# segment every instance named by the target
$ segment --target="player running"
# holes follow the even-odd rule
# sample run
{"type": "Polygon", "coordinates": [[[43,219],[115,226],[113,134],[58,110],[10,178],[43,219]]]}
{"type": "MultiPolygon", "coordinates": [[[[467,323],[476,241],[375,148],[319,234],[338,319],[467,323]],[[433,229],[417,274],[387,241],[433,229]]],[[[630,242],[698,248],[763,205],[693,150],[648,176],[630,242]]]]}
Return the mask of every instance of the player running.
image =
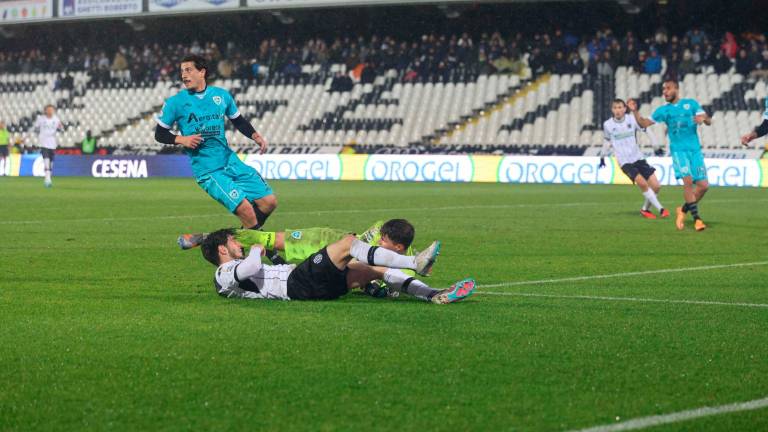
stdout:
{"type": "Polygon", "coordinates": [[[245,228],[260,229],[277,206],[277,199],[271,188],[255,169],[243,163],[230,148],[225,137],[225,117],[229,119],[239,132],[256,142],[262,154],[267,149],[267,142],[240,113],[230,93],[226,89],[206,85],[209,67],[203,57],[193,55],[184,58],[181,63],[181,78],[186,89],[167,99],[156,119],[155,139],[160,143],[181,145],[190,158],[192,169],[198,185],[217,201],[238,217],[245,228]],[[178,125],[181,135],[174,135],[170,130],[174,122],[178,125]]]}
{"type": "Polygon", "coordinates": [[[743,146],[748,146],[751,141],[766,135],[768,132],[768,96],[765,100],[765,109],[762,116],[763,121],[760,125],[756,127],[750,132],[746,134],[741,137],[741,142],[743,146]]]}
{"type": "Polygon", "coordinates": [[[705,165],[697,130],[699,124],[711,125],[711,118],[694,99],[681,99],[679,95],[679,85],[676,80],[668,79],[662,85],[664,99],[668,102],[654,111],[650,119],[642,117],[638,111],[637,101],[632,100],[628,101],[628,108],[634,115],[636,121],[641,128],[646,128],[656,123],[662,122],[666,124],[670,143],[670,148],[676,179],[682,179],[684,188],[684,206],[676,208],[676,226],[679,231],[684,229],[685,214],[690,212],[694,220],[695,231],[702,231],[707,227],[700,217],[698,210],[698,204],[708,190],[707,170],[705,165]]]}
{"type": "Polygon", "coordinates": [[[358,288],[375,279],[383,279],[395,289],[436,304],[452,303],[470,296],[475,289],[475,281],[470,278],[464,279],[445,290],[435,290],[413,277],[407,275],[398,269],[405,268],[414,270],[419,274],[426,274],[438,255],[440,246],[438,241],[416,256],[405,256],[386,249],[366,244],[351,234],[319,250],[298,265],[263,265],[261,261],[262,245],[251,246],[247,259],[243,255],[243,245],[236,240],[231,229],[215,231],[207,236],[201,247],[204,257],[217,267],[214,278],[214,284],[218,294],[229,298],[299,300],[334,300],[344,295],[351,289],[358,288]]]}
{"type": "Polygon", "coordinates": [[[38,144],[41,149],[41,153],[43,158],[45,175],[44,180],[44,186],[48,188],[52,187],[52,174],[55,151],[58,145],[56,131],[63,130],[63,126],[60,120],[55,113],[55,108],[52,104],[44,107],[44,115],[38,115],[33,127],[38,131],[38,144]]]}
{"type": "Polygon", "coordinates": [[[639,187],[645,200],[640,212],[643,217],[650,219],[656,219],[656,215],[649,210],[650,205],[654,206],[659,213],[660,217],[665,218],[669,216],[669,211],[665,209],[659,201],[657,196],[661,187],[655,173],[655,169],[648,164],[643,154],[638,147],[636,135],[639,130],[645,132],[651,140],[652,146],[656,148],[656,141],[653,133],[640,127],[632,116],[626,116],[627,104],[621,99],[614,99],[611,108],[613,116],[603,123],[604,143],[602,148],[599,168],[603,168],[605,164],[604,158],[607,154],[611,145],[622,170],[632,182],[639,187]]]}
{"type": "Polygon", "coordinates": [[[0,176],[5,176],[10,169],[10,150],[9,152],[11,146],[9,133],[6,127],[5,122],[0,121],[0,176]]]}

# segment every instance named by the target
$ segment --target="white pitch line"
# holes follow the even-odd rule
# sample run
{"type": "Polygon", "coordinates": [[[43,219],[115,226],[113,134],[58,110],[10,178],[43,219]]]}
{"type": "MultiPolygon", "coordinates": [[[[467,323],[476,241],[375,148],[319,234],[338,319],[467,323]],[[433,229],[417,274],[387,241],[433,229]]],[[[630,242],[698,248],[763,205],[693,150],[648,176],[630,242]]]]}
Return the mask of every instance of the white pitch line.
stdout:
{"type": "Polygon", "coordinates": [[[754,410],[768,407],[768,397],[759,399],[711,407],[707,406],[663,415],[657,415],[637,418],[614,424],[598,426],[570,431],[573,432],[615,432],[642,429],[667,424],[681,422],[699,418],[729,413],[754,410]]]}
{"type": "Polygon", "coordinates": [[[562,299],[597,300],[612,301],[661,303],[676,304],[708,305],[746,307],[761,308],[768,308],[768,304],[757,303],[729,302],[698,300],[657,299],[649,298],[625,297],[597,296],[581,295],[559,295],[549,294],[527,293],[491,292],[482,291],[482,286],[479,284],[477,294],[486,295],[503,296],[536,297],[562,299]]]}
{"type": "Polygon", "coordinates": [[[727,264],[677,268],[673,268],[643,271],[583,276],[525,281],[506,282],[493,284],[479,285],[478,288],[492,288],[507,287],[527,285],[552,284],[556,283],[602,279],[649,275],[656,274],[673,273],[691,271],[701,271],[728,268],[768,265],[768,261],[727,264]]]}
{"type": "MultiPolygon", "coordinates": [[[[432,207],[367,209],[343,209],[299,211],[279,211],[278,215],[305,215],[365,213],[411,211],[443,211],[473,209],[501,209],[551,207],[570,207],[610,205],[623,204],[629,205],[632,203],[628,202],[588,202],[520,204],[477,205],[432,207]]],[[[227,213],[217,213],[213,214],[181,215],[149,216],[98,218],[27,220],[8,220],[0,221],[0,225],[31,224],[36,224],[54,222],[65,222],[69,223],[82,222],[105,222],[147,220],[164,220],[219,217],[223,216],[227,213]]],[[[753,203],[767,201],[766,199],[755,199],[751,200],[737,199],[724,199],[718,200],[714,199],[706,201],[712,203],[745,202],[753,203]]]]}

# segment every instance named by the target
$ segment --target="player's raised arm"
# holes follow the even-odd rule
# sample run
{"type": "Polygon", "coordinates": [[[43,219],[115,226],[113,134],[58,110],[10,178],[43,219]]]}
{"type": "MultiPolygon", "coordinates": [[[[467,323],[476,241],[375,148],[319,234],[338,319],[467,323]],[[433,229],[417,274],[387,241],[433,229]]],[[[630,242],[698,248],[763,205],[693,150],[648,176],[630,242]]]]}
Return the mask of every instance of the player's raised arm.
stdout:
{"type": "Polygon", "coordinates": [[[248,256],[236,266],[235,273],[236,279],[239,281],[245,280],[257,274],[262,267],[261,256],[266,253],[261,245],[253,245],[248,256]]]}
{"type": "Polygon", "coordinates": [[[639,112],[638,107],[637,101],[633,99],[629,99],[627,102],[627,107],[634,117],[639,126],[644,129],[656,123],[652,120],[641,116],[639,112]]]}

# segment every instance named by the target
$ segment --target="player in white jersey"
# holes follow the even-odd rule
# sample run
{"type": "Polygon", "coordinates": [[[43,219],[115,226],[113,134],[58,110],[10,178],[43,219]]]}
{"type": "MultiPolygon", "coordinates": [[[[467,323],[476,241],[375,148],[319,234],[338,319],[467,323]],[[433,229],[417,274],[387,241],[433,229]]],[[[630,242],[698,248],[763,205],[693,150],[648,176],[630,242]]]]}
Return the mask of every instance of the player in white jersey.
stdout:
{"type": "Polygon", "coordinates": [[[55,150],[58,145],[56,133],[60,130],[63,130],[63,126],[60,120],[55,114],[55,109],[53,105],[47,105],[44,109],[44,115],[38,115],[34,126],[38,133],[38,139],[44,163],[45,175],[44,185],[47,187],[52,187],[52,173],[54,156],[55,150]]]}
{"type": "Polygon", "coordinates": [[[363,242],[351,234],[319,250],[297,265],[263,265],[261,259],[265,248],[255,243],[251,248],[246,258],[242,244],[234,238],[234,230],[224,229],[208,235],[201,246],[203,256],[217,267],[214,278],[214,284],[218,295],[230,298],[296,300],[333,300],[345,295],[350,289],[362,287],[373,280],[382,279],[394,289],[433,303],[444,304],[458,301],[472,295],[476,283],[472,278],[465,279],[444,290],[433,289],[398,269],[411,269],[422,275],[428,274],[439,253],[440,243],[436,241],[416,256],[408,256],[363,242]]]}
{"type": "Polygon", "coordinates": [[[661,187],[655,173],[655,169],[648,164],[643,153],[639,149],[637,142],[637,131],[644,131],[650,139],[653,147],[657,146],[654,134],[640,127],[633,116],[626,116],[627,107],[625,102],[621,99],[615,99],[612,104],[613,117],[605,121],[603,125],[604,139],[599,168],[605,167],[604,155],[606,156],[611,146],[621,168],[630,180],[640,188],[645,200],[640,212],[643,217],[650,219],[656,219],[655,215],[649,210],[651,204],[659,211],[660,217],[665,218],[669,216],[669,211],[662,206],[657,197],[661,187]]]}

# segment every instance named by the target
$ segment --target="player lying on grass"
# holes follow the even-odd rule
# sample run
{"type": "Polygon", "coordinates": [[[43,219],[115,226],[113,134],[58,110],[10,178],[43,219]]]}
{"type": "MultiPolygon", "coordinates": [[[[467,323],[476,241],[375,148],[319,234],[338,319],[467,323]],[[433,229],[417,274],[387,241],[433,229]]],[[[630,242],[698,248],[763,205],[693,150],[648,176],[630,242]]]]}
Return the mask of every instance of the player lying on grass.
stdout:
{"type": "Polygon", "coordinates": [[[613,117],[605,121],[603,126],[604,136],[604,144],[602,148],[599,169],[605,166],[604,156],[607,155],[610,146],[614,148],[614,153],[622,170],[631,181],[638,186],[646,200],[639,213],[644,217],[650,219],[656,219],[655,215],[648,209],[652,205],[658,210],[660,217],[665,218],[669,216],[669,211],[664,209],[657,196],[661,188],[660,184],[655,174],[655,169],[648,164],[638,145],[636,136],[638,131],[646,132],[655,148],[655,138],[652,132],[642,128],[638,125],[633,116],[626,116],[627,104],[621,99],[614,99],[611,108],[613,117]]]}
{"type": "Polygon", "coordinates": [[[208,261],[217,266],[214,282],[218,295],[230,298],[296,300],[332,300],[347,294],[350,289],[359,288],[376,279],[383,279],[394,289],[437,304],[452,303],[470,296],[475,289],[475,282],[472,278],[463,279],[444,291],[432,289],[421,281],[404,273],[401,269],[411,269],[422,275],[428,274],[439,253],[441,243],[435,242],[416,256],[401,255],[383,248],[368,245],[351,234],[317,251],[298,265],[265,265],[260,262],[264,247],[258,244],[251,246],[249,255],[245,257],[243,246],[234,236],[234,229],[223,229],[208,235],[201,246],[203,255],[208,261]]]}
{"type": "MultiPolygon", "coordinates": [[[[267,250],[282,251],[286,262],[296,264],[301,262],[318,250],[332,243],[340,240],[351,231],[329,228],[307,228],[305,229],[293,229],[277,232],[258,231],[238,229],[234,230],[234,236],[247,250],[256,243],[264,246],[267,250]]],[[[370,245],[382,247],[400,254],[414,255],[414,251],[411,246],[415,236],[415,227],[405,219],[393,219],[386,222],[378,221],[357,238],[370,245]]],[[[389,289],[386,283],[380,280],[376,280],[367,284],[362,288],[363,292],[374,297],[399,296],[399,291],[389,289]]],[[[182,249],[190,249],[199,245],[208,234],[199,234],[183,234],[177,240],[182,249]]],[[[403,270],[408,274],[410,270],[403,270]]]]}

